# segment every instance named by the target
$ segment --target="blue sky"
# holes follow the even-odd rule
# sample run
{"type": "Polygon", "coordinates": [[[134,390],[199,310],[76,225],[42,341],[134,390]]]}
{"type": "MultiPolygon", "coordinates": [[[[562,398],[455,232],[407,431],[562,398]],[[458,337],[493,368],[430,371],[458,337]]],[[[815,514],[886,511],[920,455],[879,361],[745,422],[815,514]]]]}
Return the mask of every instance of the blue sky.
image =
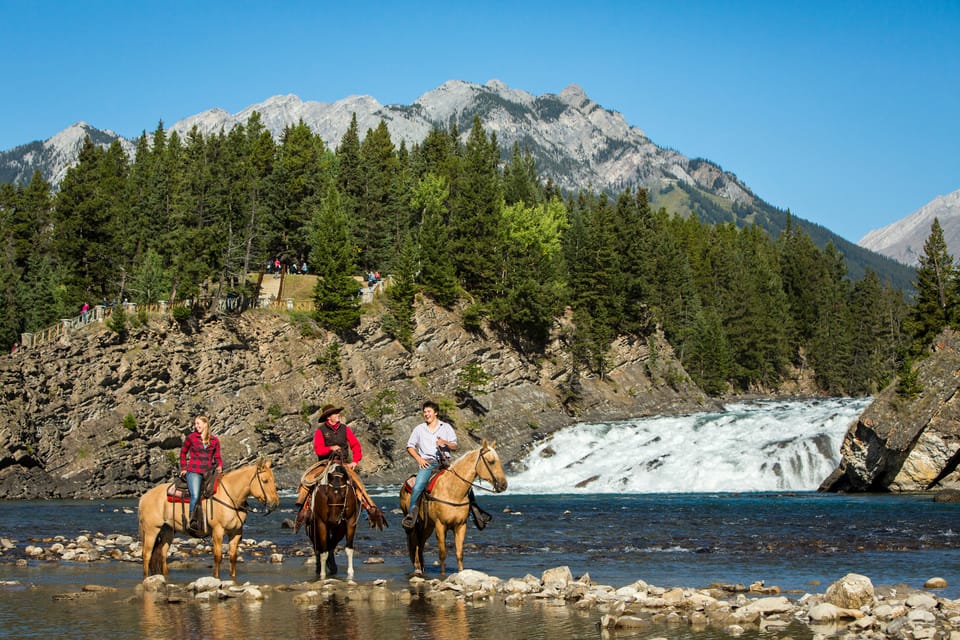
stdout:
{"type": "Polygon", "coordinates": [[[483,84],[492,78],[534,94],[557,93],[574,82],[604,108],[619,112],[661,146],[713,161],[735,174],[764,199],[856,242],[867,232],[908,215],[937,196],[960,189],[960,1],[777,1],[475,2],[181,2],[0,0],[0,38],[5,52],[0,114],[0,150],[48,137],[79,120],[132,137],[216,106],[233,113],[274,95],[293,93],[305,100],[331,102],[355,94],[369,94],[382,103],[408,104],[451,78],[483,84]]]}

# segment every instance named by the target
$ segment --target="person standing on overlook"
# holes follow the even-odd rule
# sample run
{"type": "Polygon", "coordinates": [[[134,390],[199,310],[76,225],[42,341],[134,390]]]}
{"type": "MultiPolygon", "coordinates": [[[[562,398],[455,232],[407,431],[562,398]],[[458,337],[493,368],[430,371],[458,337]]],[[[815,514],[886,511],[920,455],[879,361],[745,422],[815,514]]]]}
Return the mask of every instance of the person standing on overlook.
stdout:
{"type": "Polygon", "coordinates": [[[202,528],[202,520],[196,517],[195,508],[199,501],[201,486],[204,474],[215,468],[217,475],[222,474],[223,466],[221,455],[219,438],[210,435],[209,421],[206,416],[197,416],[194,421],[194,430],[185,439],[181,449],[180,458],[180,476],[185,478],[190,494],[189,512],[191,533],[198,531],[202,528]]]}

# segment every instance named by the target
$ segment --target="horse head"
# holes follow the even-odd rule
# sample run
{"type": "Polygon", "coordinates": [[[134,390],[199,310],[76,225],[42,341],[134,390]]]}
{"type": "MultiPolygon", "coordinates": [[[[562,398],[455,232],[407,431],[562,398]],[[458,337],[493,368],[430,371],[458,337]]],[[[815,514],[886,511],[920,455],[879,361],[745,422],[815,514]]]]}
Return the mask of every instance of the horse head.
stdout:
{"type": "Polygon", "coordinates": [[[272,512],[279,504],[279,498],[276,481],[271,466],[270,460],[266,458],[260,458],[257,463],[255,472],[250,483],[250,493],[267,506],[268,512],[272,512]]]}
{"type": "Polygon", "coordinates": [[[488,482],[492,485],[495,492],[499,493],[507,490],[507,478],[498,454],[495,448],[496,441],[489,442],[484,438],[479,450],[476,468],[478,477],[488,482]]]}

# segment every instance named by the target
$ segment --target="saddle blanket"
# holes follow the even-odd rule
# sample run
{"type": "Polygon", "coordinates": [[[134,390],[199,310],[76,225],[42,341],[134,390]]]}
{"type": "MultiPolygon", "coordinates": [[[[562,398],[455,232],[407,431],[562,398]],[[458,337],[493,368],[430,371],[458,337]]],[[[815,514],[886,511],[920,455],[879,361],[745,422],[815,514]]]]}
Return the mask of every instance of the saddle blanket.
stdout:
{"type": "MultiPolygon", "coordinates": [[[[431,477],[426,488],[426,493],[431,493],[437,481],[446,471],[446,469],[438,469],[431,477]]],[[[407,493],[412,493],[412,490],[415,483],[416,476],[414,475],[409,477],[403,486],[402,490],[407,493]]]]}

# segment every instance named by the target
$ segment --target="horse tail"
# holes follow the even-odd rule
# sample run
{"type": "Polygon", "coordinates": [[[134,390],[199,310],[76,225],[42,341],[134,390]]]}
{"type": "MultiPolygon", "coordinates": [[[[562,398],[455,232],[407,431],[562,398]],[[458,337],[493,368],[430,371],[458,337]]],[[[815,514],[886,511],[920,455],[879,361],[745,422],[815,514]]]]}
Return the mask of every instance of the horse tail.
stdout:
{"type": "Polygon", "coordinates": [[[163,544],[162,537],[164,533],[164,528],[168,525],[163,525],[158,532],[156,536],[149,561],[149,571],[150,575],[162,574],[163,570],[163,544]]]}

